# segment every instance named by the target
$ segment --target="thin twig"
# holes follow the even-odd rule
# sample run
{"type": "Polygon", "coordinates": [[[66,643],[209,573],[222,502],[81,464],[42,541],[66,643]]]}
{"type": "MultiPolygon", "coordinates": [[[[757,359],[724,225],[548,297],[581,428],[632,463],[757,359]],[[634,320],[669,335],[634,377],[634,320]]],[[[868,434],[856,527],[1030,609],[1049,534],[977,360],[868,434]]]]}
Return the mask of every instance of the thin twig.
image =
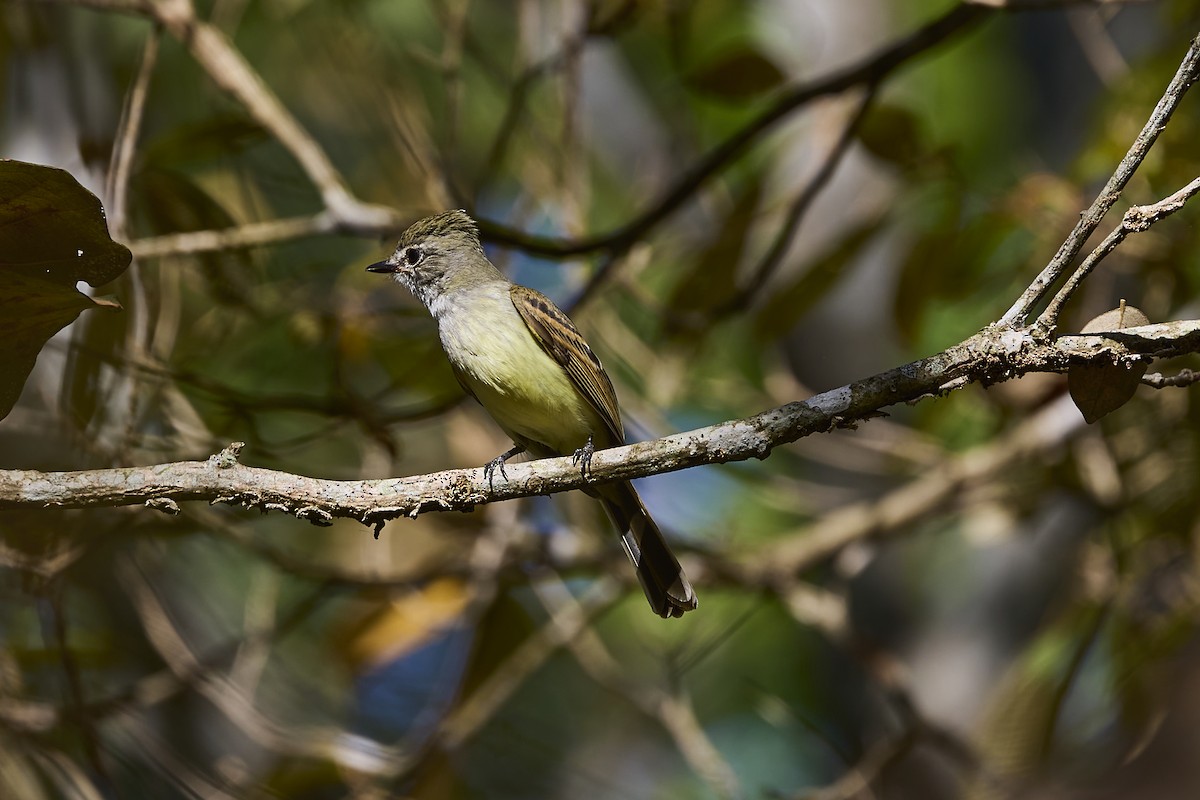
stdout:
{"type": "Polygon", "coordinates": [[[617,582],[606,577],[595,582],[573,606],[556,609],[548,623],[527,639],[445,720],[437,737],[439,746],[450,749],[457,748],[482,727],[533,672],[544,664],[548,658],[585,631],[621,597],[617,582]]]}
{"type": "Polygon", "coordinates": [[[835,555],[851,543],[904,530],[912,523],[961,495],[965,487],[981,483],[1035,454],[1053,451],[1086,428],[1085,422],[1068,397],[1064,396],[1021,423],[1008,435],[997,441],[968,451],[958,457],[947,459],[910,482],[876,499],[839,508],[794,532],[779,535],[775,543],[757,553],[746,565],[750,572],[764,571],[778,575],[777,585],[787,587],[793,576],[835,555]]]}
{"type": "MultiPolygon", "coordinates": [[[[629,702],[643,714],[659,723],[670,734],[681,754],[697,775],[701,777],[718,798],[735,798],[741,796],[740,783],[735,772],[709,737],[697,717],[692,703],[686,695],[670,693],[650,683],[631,680],[592,628],[586,628],[568,640],[567,645],[579,666],[596,682],[629,702]]],[[[542,605],[552,614],[578,613],[579,604],[559,579],[553,577],[534,586],[542,605]]]]}
{"type": "Polygon", "coordinates": [[[791,204],[784,221],[767,251],[756,266],[747,280],[716,313],[719,315],[727,315],[739,309],[752,299],[767,283],[778,268],[792,243],[796,232],[813,202],[835,173],[850,145],[875,96],[876,85],[870,83],[847,119],[836,141],[824,158],[819,167],[791,204]]]}
{"type": "Polygon", "coordinates": [[[101,741],[96,728],[96,721],[86,710],[86,697],[81,671],[69,638],[63,593],[65,589],[63,582],[56,581],[49,585],[48,600],[56,649],[66,678],[71,715],[78,726],[85,756],[92,770],[107,793],[112,794],[114,787],[110,773],[101,755],[101,741]]]}
{"type": "MultiPolygon", "coordinates": [[[[344,228],[330,212],[322,211],[313,215],[271,220],[224,229],[187,232],[134,240],[128,245],[135,258],[141,259],[241,249],[333,233],[344,228]]],[[[390,223],[376,227],[356,228],[354,232],[366,235],[376,235],[392,231],[396,226],[390,223]]]]}
{"type": "Polygon", "coordinates": [[[850,800],[861,797],[875,797],[870,791],[870,785],[880,778],[885,770],[898,763],[909,754],[919,741],[915,731],[910,730],[898,735],[887,738],[872,745],[859,761],[836,781],[818,789],[802,791],[795,796],[797,800],[850,800]]]}
{"type": "Polygon", "coordinates": [[[1185,387],[1200,382],[1200,371],[1189,369],[1183,369],[1174,375],[1165,375],[1161,373],[1150,373],[1143,376],[1142,383],[1153,388],[1159,389],[1171,387],[1185,387]]]}
{"type": "Polygon", "coordinates": [[[1045,296],[1064,273],[1103,218],[1119,198],[1122,191],[1148,153],[1197,76],[1200,65],[1200,34],[1193,39],[1180,66],[1136,139],[1090,207],[1082,214],[1081,218],[1049,263],[999,321],[998,325],[1012,328],[1023,326],[1035,306],[1045,296]]]}
{"type": "Polygon", "coordinates": [[[689,169],[656,201],[624,225],[608,233],[577,240],[566,240],[531,236],[480,219],[481,232],[492,242],[513,246],[528,252],[549,257],[567,257],[604,249],[618,251],[643,238],[647,232],[691,199],[699,188],[730,165],[752,144],[795,110],[820,97],[837,94],[858,86],[878,84],[895,69],[947,39],[951,35],[979,22],[988,16],[990,10],[981,6],[963,3],[894,43],[856,63],[816,80],[798,85],[785,92],[753,120],[718,145],[689,169]]]}
{"type": "Polygon", "coordinates": [[[118,129],[109,172],[109,186],[106,194],[110,198],[108,218],[113,238],[120,241],[125,239],[128,215],[127,198],[134,153],[142,122],[149,85],[156,64],[161,32],[160,26],[155,26],[147,36],[139,69],[127,99],[118,129]]]}
{"type": "Polygon", "coordinates": [[[1035,328],[1042,333],[1047,333],[1055,328],[1062,308],[1094,268],[1130,234],[1144,232],[1157,222],[1181,209],[1191,197],[1200,192],[1200,177],[1163,200],[1148,205],[1131,207],[1124,215],[1120,224],[1088,255],[1053,298],[1037,321],[1035,328]]]}
{"type": "Polygon", "coordinates": [[[360,227],[395,227],[396,215],[392,210],[360,201],[347,188],[344,180],[324,151],[299,123],[222,31],[196,16],[191,0],[61,0],[70,4],[143,15],[151,18],[184,46],[217,86],[241,104],[252,118],[269,131],[294,158],[321,194],[326,211],[336,224],[360,227]]]}

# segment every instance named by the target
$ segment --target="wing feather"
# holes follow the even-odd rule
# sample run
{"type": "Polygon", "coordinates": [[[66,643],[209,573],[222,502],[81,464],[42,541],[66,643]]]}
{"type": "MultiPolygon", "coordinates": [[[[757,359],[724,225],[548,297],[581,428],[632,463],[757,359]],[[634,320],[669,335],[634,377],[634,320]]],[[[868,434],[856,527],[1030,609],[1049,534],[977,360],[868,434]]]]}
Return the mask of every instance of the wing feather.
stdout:
{"type": "Polygon", "coordinates": [[[546,296],[530,288],[515,284],[511,287],[510,295],[516,309],[543,350],[562,366],[566,374],[603,421],[612,440],[608,445],[624,444],[623,428],[614,388],[600,361],[570,319],[546,296]]]}

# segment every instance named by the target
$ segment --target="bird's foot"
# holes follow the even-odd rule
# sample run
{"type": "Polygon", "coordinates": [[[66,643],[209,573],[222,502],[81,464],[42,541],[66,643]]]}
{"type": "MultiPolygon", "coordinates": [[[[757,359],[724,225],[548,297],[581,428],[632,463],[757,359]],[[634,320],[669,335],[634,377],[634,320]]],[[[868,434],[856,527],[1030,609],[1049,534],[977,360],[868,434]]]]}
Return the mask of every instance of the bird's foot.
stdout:
{"type": "Polygon", "coordinates": [[[520,445],[514,445],[512,448],[486,463],[483,467],[485,476],[488,481],[490,489],[494,489],[494,473],[498,468],[503,478],[507,481],[508,477],[505,468],[505,462],[510,458],[523,452],[526,449],[520,445]]]}
{"type": "Polygon", "coordinates": [[[593,439],[590,435],[587,442],[580,448],[575,451],[572,457],[573,463],[580,466],[581,474],[585,480],[590,479],[591,471],[591,461],[595,451],[593,439]]]}

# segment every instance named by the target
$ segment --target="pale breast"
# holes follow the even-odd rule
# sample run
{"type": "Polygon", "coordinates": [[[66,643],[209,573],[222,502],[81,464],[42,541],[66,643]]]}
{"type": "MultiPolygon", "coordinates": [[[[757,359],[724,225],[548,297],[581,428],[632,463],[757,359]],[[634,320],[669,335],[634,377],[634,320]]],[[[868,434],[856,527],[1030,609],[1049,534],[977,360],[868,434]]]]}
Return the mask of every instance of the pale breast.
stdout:
{"type": "Polygon", "coordinates": [[[449,298],[435,311],[443,348],[460,379],[508,435],[539,455],[546,455],[546,448],[558,454],[569,454],[585,444],[589,436],[597,436],[597,445],[603,445],[606,430],[597,414],[574,386],[563,369],[538,344],[513,306],[505,286],[496,292],[473,293],[469,299],[449,298]]]}

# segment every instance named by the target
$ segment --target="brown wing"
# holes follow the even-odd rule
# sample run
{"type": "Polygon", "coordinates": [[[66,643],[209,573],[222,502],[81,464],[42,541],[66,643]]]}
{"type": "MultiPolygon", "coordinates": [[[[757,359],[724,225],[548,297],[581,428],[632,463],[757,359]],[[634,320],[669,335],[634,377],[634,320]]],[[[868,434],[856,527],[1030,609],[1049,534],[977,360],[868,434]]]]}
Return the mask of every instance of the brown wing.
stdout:
{"type": "Polygon", "coordinates": [[[514,305],[533,335],[545,352],[561,365],[572,382],[580,391],[604,422],[615,446],[624,443],[623,429],[614,388],[600,361],[569,318],[546,296],[530,288],[514,284],[509,291],[514,305]]]}

